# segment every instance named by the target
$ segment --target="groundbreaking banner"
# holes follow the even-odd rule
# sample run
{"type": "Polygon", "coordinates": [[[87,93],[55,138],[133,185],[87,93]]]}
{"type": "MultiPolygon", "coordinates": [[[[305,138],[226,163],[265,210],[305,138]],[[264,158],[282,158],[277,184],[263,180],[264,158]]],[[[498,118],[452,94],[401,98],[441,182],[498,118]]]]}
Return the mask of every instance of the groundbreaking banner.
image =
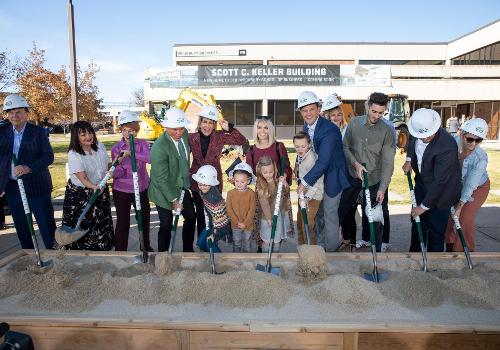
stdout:
{"type": "Polygon", "coordinates": [[[190,66],[174,67],[159,71],[147,70],[146,76],[151,88],[174,88],[197,87],[233,87],[256,86],[365,86],[390,86],[390,66],[361,65],[225,65],[223,66],[190,66]]]}

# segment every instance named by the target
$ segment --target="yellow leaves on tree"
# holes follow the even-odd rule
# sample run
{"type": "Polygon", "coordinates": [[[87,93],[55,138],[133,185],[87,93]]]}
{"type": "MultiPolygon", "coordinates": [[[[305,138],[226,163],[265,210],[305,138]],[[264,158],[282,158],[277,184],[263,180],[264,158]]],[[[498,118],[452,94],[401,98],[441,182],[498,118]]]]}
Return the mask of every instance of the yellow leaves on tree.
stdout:
{"type": "MultiPolygon", "coordinates": [[[[72,120],[71,97],[70,79],[65,67],[61,67],[58,72],[52,72],[44,67],[45,61],[45,51],[38,48],[35,43],[27,58],[18,67],[19,73],[19,77],[16,82],[20,93],[27,99],[31,107],[30,118],[38,123],[42,122],[49,122],[55,124],[70,124],[72,120]]],[[[98,110],[102,101],[98,96],[99,92],[95,83],[95,79],[98,68],[94,64],[90,64],[83,72],[77,66],[77,91],[79,103],[79,113],[80,119],[90,121],[96,121],[101,120],[102,115],[98,110]]]]}

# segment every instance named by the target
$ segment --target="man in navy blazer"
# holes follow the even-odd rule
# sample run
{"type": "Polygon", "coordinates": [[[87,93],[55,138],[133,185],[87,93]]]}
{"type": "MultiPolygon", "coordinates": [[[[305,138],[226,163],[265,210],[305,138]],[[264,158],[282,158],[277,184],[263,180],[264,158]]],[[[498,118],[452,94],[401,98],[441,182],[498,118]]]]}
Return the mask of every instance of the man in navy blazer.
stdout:
{"type": "Polygon", "coordinates": [[[324,247],[327,252],[336,251],[340,244],[338,210],[341,194],[343,190],[349,186],[345,157],[343,151],[342,138],[340,130],[336,125],[325,119],[320,117],[319,99],[313,92],[305,91],[300,94],[298,101],[298,108],[304,120],[304,131],[308,133],[311,138],[314,150],[318,156],[317,162],[311,169],[301,180],[301,184],[299,185],[298,192],[303,192],[306,187],[314,185],[319,178],[324,174],[324,185],[325,191],[322,202],[324,219],[324,232],[318,232],[318,236],[324,237],[324,247]]]}
{"type": "Polygon", "coordinates": [[[12,94],[5,98],[3,108],[10,123],[6,123],[0,126],[0,181],[0,194],[5,195],[10,208],[22,249],[33,249],[33,244],[23,207],[17,182],[18,177],[22,178],[30,208],[37,222],[44,244],[47,249],[53,248],[56,227],[51,199],[52,182],[48,167],[54,160],[54,155],[45,130],[41,127],[28,123],[29,105],[21,95],[12,94]],[[18,161],[18,165],[14,167],[12,154],[16,154],[18,161]]]}

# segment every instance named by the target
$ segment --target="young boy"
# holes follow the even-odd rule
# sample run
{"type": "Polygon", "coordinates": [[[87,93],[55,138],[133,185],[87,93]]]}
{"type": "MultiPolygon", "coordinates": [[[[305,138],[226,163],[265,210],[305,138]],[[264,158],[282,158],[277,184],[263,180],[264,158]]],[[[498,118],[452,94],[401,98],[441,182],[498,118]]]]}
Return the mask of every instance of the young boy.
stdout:
{"type": "MultiPolygon", "coordinates": [[[[309,135],[302,131],[296,134],[293,139],[294,146],[296,150],[297,156],[294,172],[299,185],[301,180],[301,179],[314,165],[317,159],[317,156],[311,148],[311,141],[309,135]]],[[[311,234],[311,244],[316,244],[316,238],[314,232],[315,217],[323,198],[324,186],[323,176],[321,176],[313,186],[306,188],[304,195],[307,205],[307,217],[309,224],[309,230],[311,234]]],[[[298,237],[298,244],[306,244],[306,239],[300,206],[299,206],[297,217],[298,237]]]]}
{"type": "Polygon", "coordinates": [[[197,182],[204,207],[205,215],[209,222],[206,222],[206,227],[211,229],[209,238],[200,233],[197,243],[201,250],[208,251],[207,239],[211,239],[214,245],[214,252],[221,252],[216,243],[221,239],[231,242],[232,238],[231,227],[224,199],[218,189],[219,184],[217,170],[211,165],[205,165],[200,167],[196,173],[192,175],[192,179],[197,182]]]}
{"type": "Polygon", "coordinates": [[[253,228],[253,222],[256,206],[256,196],[254,191],[247,186],[256,181],[251,167],[246,163],[238,163],[235,167],[228,175],[233,178],[235,187],[234,189],[229,191],[227,195],[227,210],[230,218],[233,235],[233,252],[250,252],[250,241],[253,228]]]}

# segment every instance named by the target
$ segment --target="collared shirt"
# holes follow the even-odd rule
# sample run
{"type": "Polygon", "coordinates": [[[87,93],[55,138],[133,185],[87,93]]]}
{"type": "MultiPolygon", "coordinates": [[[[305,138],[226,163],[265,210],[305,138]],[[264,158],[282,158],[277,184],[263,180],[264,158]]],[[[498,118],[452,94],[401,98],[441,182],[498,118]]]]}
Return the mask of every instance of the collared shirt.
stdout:
{"type": "Polygon", "coordinates": [[[309,125],[306,123],[308,134],[310,136],[311,142],[311,147],[314,151],[314,144],[313,142],[315,129],[318,121],[319,120],[319,116],[318,116],[315,121],[312,125],[309,125]]]}
{"type": "Polygon", "coordinates": [[[183,183],[184,188],[188,189],[190,184],[189,167],[189,154],[188,154],[186,145],[183,139],[181,137],[180,142],[175,140],[169,135],[175,146],[182,161],[181,168],[184,174],[183,175],[182,173],[184,185],[183,183]],[[181,143],[181,145],[178,144],[181,143]]]}
{"type": "MultiPolygon", "coordinates": [[[[18,132],[16,128],[12,125],[14,137],[13,149],[12,153],[16,155],[16,157],[18,157],[19,151],[23,136],[26,126],[27,123],[25,123],[22,129],[18,132]]],[[[17,180],[17,178],[14,174],[14,162],[12,159],[11,170],[11,179],[16,180],[17,180]]]]}
{"type": "Polygon", "coordinates": [[[369,186],[375,185],[380,182],[378,191],[385,192],[389,185],[394,168],[395,147],[392,147],[393,141],[393,136],[390,126],[382,121],[378,121],[374,126],[370,124],[366,115],[353,118],[347,128],[343,141],[344,154],[348,163],[349,174],[356,179],[357,175],[354,166],[356,162],[361,164],[365,163],[368,174],[369,186]]]}
{"type": "Polygon", "coordinates": [[[419,171],[421,174],[421,169],[422,161],[425,150],[427,147],[429,143],[424,143],[421,139],[417,139],[415,145],[415,151],[417,158],[417,162],[419,171]]]}

